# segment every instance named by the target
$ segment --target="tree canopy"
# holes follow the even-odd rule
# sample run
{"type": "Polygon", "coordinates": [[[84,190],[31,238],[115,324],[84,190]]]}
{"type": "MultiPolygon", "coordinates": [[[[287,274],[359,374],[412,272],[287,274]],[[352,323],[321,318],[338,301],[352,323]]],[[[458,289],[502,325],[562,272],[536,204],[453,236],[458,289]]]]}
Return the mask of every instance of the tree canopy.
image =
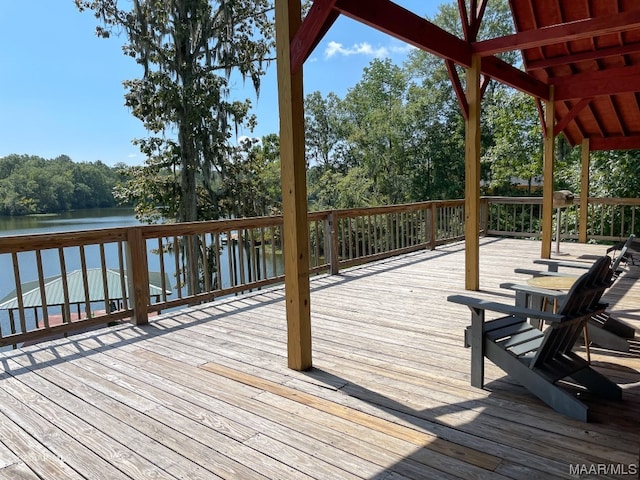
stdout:
{"type": "MultiPolygon", "coordinates": [[[[439,199],[460,198],[464,196],[464,121],[444,60],[415,48],[401,66],[388,60],[374,59],[364,71],[359,82],[341,99],[334,92],[324,96],[317,92],[308,93],[305,100],[309,203],[312,209],[345,208],[439,199]]],[[[534,98],[491,80],[484,93],[481,116],[481,158],[483,190],[486,194],[515,195],[539,195],[533,184],[542,176],[543,135],[534,98]]],[[[591,152],[591,195],[633,197],[640,195],[639,151],[622,152],[591,152]]],[[[557,138],[555,184],[557,189],[580,190],[580,149],[569,147],[563,136],[557,138]]],[[[513,33],[513,25],[508,3],[503,0],[489,2],[478,35],[479,40],[513,33]]],[[[460,37],[462,33],[457,3],[442,4],[432,22],[460,37]]],[[[521,61],[516,51],[501,56],[515,66],[521,61]]],[[[457,72],[464,87],[466,71],[458,67],[457,72]]]]}
{"type": "MultiPolygon", "coordinates": [[[[140,219],[151,221],[184,221],[270,214],[281,210],[279,142],[277,134],[235,142],[239,129],[251,130],[258,120],[250,114],[250,100],[231,100],[228,86],[233,75],[250,82],[258,93],[262,76],[272,54],[272,21],[270,0],[157,0],[74,0],[81,10],[91,9],[99,21],[97,33],[104,37],[124,31],[127,41],[123,51],[141,66],[141,78],[126,80],[126,103],[149,131],[149,137],[135,140],[148,160],[143,167],[127,167],[127,176],[119,176],[100,164],[79,164],[67,169],[69,159],[63,156],[46,164],[46,175],[40,168],[45,161],[36,157],[10,156],[0,160],[0,206],[3,214],[18,214],[112,205],[114,186],[116,201],[133,204],[140,219]]],[[[462,197],[464,193],[464,120],[444,61],[416,48],[402,64],[376,58],[365,68],[359,81],[341,97],[334,93],[309,92],[304,101],[309,203],[311,209],[344,208],[462,197]]],[[[481,154],[484,193],[508,194],[538,194],[532,186],[542,173],[542,132],[534,99],[491,80],[483,95],[481,154]]],[[[591,152],[591,196],[638,196],[638,151],[622,152],[591,152]]],[[[561,135],[557,149],[555,186],[577,192],[580,188],[580,151],[570,147],[561,135]]],[[[489,1],[478,37],[482,39],[513,33],[512,21],[507,0],[489,1]]],[[[457,3],[442,4],[432,21],[454,34],[462,35],[457,3]]],[[[516,66],[520,61],[518,53],[508,53],[502,57],[516,66]]],[[[456,66],[461,82],[465,82],[465,70],[456,66]]]]}
{"type": "Polygon", "coordinates": [[[271,5],[268,0],[190,0],[135,0],[128,2],[113,0],[74,0],[80,10],[91,9],[100,22],[96,33],[107,38],[114,31],[123,31],[128,38],[123,51],[142,66],[142,78],[125,81],[127,105],[150,133],[150,137],[135,140],[148,160],[145,167],[131,172],[131,181],[119,191],[119,198],[134,200],[139,216],[151,220],[161,218],[180,221],[217,218],[237,214],[223,209],[223,200],[228,194],[227,178],[237,170],[234,160],[244,147],[232,146],[231,139],[240,126],[252,130],[256,120],[249,112],[250,100],[230,100],[229,80],[233,73],[251,82],[257,93],[273,44],[271,5]]]}
{"type": "Polygon", "coordinates": [[[13,154],[0,159],[0,215],[23,215],[41,213],[52,213],[76,209],[102,208],[116,206],[117,204],[112,192],[116,184],[123,180],[120,165],[112,168],[99,161],[94,162],[74,163],[66,154],[50,160],[35,156],[13,154]]]}
{"type": "MultiPolygon", "coordinates": [[[[460,197],[464,195],[464,122],[444,61],[421,50],[413,50],[402,66],[388,60],[374,59],[364,71],[361,79],[342,99],[331,93],[324,100],[318,91],[310,94],[305,98],[307,155],[310,163],[309,188],[313,208],[339,208],[460,197]]],[[[531,107],[523,112],[522,124],[511,130],[503,124],[492,125],[488,120],[493,113],[485,107],[483,125],[489,125],[482,138],[482,151],[492,153],[483,157],[495,185],[506,183],[514,175],[536,175],[538,164],[532,169],[506,173],[513,158],[513,152],[505,151],[506,135],[517,136],[524,129],[534,129],[529,121],[537,122],[537,116],[527,116],[536,108],[531,100],[531,107]]],[[[511,33],[513,29],[507,2],[490,2],[479,36],[511,33]]],[[[441,5],[433,22],[458,35],[462,35],[458,7],[453,3],[441,5]]],[[[526,103],[527,99],[499,85],[494,85],[485,92],[485,105],[495,105],[497,109],[504,101],[526,103]]],[[[539,148],[529,143],[524,148],[539,148]]],[[[458,72],[464,82],[463,69],[458,72]]],[[[504,120],[510,114],[504,109],[504,120]]],[[[515,57],[505,57],[514,63],[515,57]]]]}

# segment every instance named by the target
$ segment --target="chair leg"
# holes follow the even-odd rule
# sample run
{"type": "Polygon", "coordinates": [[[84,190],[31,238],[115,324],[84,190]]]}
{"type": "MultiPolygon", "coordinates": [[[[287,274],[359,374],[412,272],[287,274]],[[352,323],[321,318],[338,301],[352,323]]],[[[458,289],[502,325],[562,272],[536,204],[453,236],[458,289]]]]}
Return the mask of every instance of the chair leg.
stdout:
{"type": "Polygon", "coordinates": [[[471,350],[471,375],[470,382],[472,386],[479,388],[484,387],[484,337],[484,310],[478,309],[472,309],[472,323],[468,340],[471,350]]]}
{"type": "Polygon", "coordinates": [[[630,347],[629,342],[624,338],[589,322],[587,325],[590,341],[594,344],[606,349],[624,352],[630,352],[630,347]]]}
{"type": "Polygon", "coordinates": [[[585,324],[583,328],[583,334],[586,353],[587,361],[590,365],[591,361],[590,350],[590,345],[589,332],[587,324],[585,324]]]}
{"type": "Polygon", "coordinates": [[[548,380],[535,370],[531,369],[508,352],[491,342],[487,342],[486,347],[486,354],[489,359],[512,376],[533,394],[559,413],[578,420],[588,422],[588,413],[589,407],[574,396],[574,395],[548,380]]]}
{"type": "Polygon", "coordinates": [[[591,392],[597,395],[608,399],[619,400],[622,398],[622,390],[619,385],[613,382],[609,379],[592,368],[588,367],[581,370],[569,377],[585,387],[591,392]]]}

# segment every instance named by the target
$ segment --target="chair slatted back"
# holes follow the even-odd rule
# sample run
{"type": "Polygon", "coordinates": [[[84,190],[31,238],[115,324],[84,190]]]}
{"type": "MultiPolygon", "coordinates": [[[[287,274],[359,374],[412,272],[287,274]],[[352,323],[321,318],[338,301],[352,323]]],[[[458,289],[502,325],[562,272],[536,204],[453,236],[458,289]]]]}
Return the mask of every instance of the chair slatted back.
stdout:
{"type": "Polygon", "coordinates": [[[612,283],[611,259],[607,255],[598,259],[587,272],[577,279],[569,291],[559,309],[559,313],[565,317],[562,321],[554,323],[547,328],[543,341],[530,364],[530,369],[553,363],[559,357],[565,358],[572,349],[583,329],[585,324],[593,313],[601,308],[600,300],[605,291],[612,283]]]}
{"type": "Polygon", "coordinates": [[[620,250],[619,254],[615,258],[611,266],[611,269],[615,278],[618,276],[618,268],[623,259],[626,263],[627,259],[628,254],[629,255],[628,251],[632,243],[635,238],[635,234],[631,234],[624,244],[620,250]]]}

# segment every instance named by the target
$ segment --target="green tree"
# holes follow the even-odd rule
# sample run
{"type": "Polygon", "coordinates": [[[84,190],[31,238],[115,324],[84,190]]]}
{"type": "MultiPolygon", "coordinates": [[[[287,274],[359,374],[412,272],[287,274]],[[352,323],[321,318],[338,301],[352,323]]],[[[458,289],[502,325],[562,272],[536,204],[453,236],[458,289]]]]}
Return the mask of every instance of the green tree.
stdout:
{"type": "Polygon", "coordinates": [[[75,163],[65,154],[54,159],[48,160],[35,156],[21,155],[10,155],[0,159],[0,215],[21,215],[37,213],[50,213],[74,209],[116,206],[112,191],[119,177],[115,168],[110,168],[101,162],[87,163],[75,163]]]}
{"type": "MultiPolygon", "coordinates": [[[[414,50],[409,55],[405,68],[413,84],[408,105],[413,111],[409,118],[414,119],[413,154],[414,162],[413,191],[412,198],[421,200],[459,197],[464,194],[464,121],[444,60],[421,50],[414,50]]],[[[490,38],[513,33],[513,24],[508,3],[504,0],[496,0],[488,3],[478,34],[478,39],[490,38]]],[[[493,98],[505,89],[503,85],[490,82],[483,99],[481,150],[483,155],[494,142],[494,135],[487,106],[497,102],[493,98]]],[[[440,5],[437,14],[430,21],[462,39],[463,34],[458,5],[453,2],[440,5]]],[[[513,64],[519,61],[517,53],[509,53],[502,56],[504,60],[513,64]]],[[[457,66],[456,71],[463,86],[465,82],[465,70],[457,66]]]]}
{"type": "Polygon", "coordinates": [[[233,162],[229,166],[230,172],[228,176],[229,180],[226,184],[227,191],[225,197],[226,209],[238,217],[275,214],[280,212],[282,199],[280,180],[280,170],[279,139],[277,135],[271,134],[260,139],[245,139],[236,150],[233,162]]]}
{"type": "MultiPolygon", "coordinates": [[[[226,215],[222,207],[228,173],[234,173],[235,148],[229,142],[241,126],[253,130],[255,118],[249,114],[250,100],[234,101],[229,98],[229,80],[233,74],[251,82],[257,94],[273,42],[271,7],[268,0],[133,0],[130,11],[120,8],[118,0],[74,0],[80,10],[91,9],[102,23],[97,29],[97,34],[108,37],[113,30],[122,29],[128,37],[123,51],[143,67],[143,78],[123,82],[127,89],[126,104],[153,136],[135,141],[148,159],[144,167],[131,172],[133,177],[118,194],[118,198],[143,203],[135,208],[149,219],[161,218],[183,222],[219,218],[226,215]]],[[[195,242],[190,242],[191,247],[183,249],[189,281],[187,290],[194,294],[198,288],[201,252],[195,242]]]]}
{"type": "Polygon", "coordinates": [[[349,165],[349,145],[346,140],[348,125],[343,102],[335,93],[331,92],[324,98],[318,90],[305,97],[305,138],[307,163],[312,166],[316,165],[326,169],[339,169],[344,171],[349,165]]]}
{"type": "MultiPolygon", "coordinates": [[[[640,196],[640,150],[626,150],[624,151],[596,151],[591,153],[591,182],[590,195],[604,197],[635,198],[640,196]]],[[[575,191],[579,191],[579,187],[575,187],[575,191]]],[[[581,149],[576,148],[576,153],[581,149]]],[[[579,160],[574,163],[579,164],[579,160]]]]}
{"type": "Polygon", "coordinates": [[[404,70],[387,59],[373,61],[364,71],[361,81],[347,93],[344,103],[349,125],[348,140],[359,154],[358,163],[372,180],[372,190],[370,197],[377,203],[388,204],[399,203],[408,200],[407,194],[409,179],[409,159],[407,147],[407,141],[411,134],[409,127],[410,123],[407,115],[406,102],[409,83],[404,70]]]}
{"type": "Polygon", "coordinates": [[[145,166],[126,166],[121,168],[121,174],[124,180],[118,183],[114,190],[114,197],[119,204],[132,204],[137,217],[141,221],[148,223],[155,223],[167,219],[176,219],[179,215],[181,197],[179,187],[179,177],[176,172],[176,165],[169,162],[161,162],[156,156],[147,160],[145,166]]]}
{"type": "Polygon", "coordinates": [[[118,167],[112,169],[101,162],[97,161],[98,162],[74,164],[72,171],[72,179],[74,187],[74,191],[72,208],[94,208],[109,207],[114,205],[113,191],[118,180],[118,167]]]}
{"type": "Polygon", "coordinates": [[[543,140],[542,131],[534,99],[520,92],[505,89],[501,89],[495,93],[490,102],[486,102],[486,126],[491,132],[492,139],[483,156],[483,162],[488,165],[490,172],[490,185],[493,189],[509,187],[515,178],[527,181],[529,195],[534,178],[542,174],[543,152],[543,140]]]}
{"type": "Polygon", "coordinates": [[[127,88],[126,103],[153,136],[135,141],[149,160],[144,169],[135,173],[132,180],[143,183],[137,187],[130,185],[121,192],[118,197],[147,202],[143,210],[156,206],[153,214],[182,221],[199,220],[199,212],[206,211],[216,219],[223,214],[219,209],[199,209],[198,198],[217,197],[220,175],[223,180],[234,150],[229,142],[234,130],[241,126],[251,129],[256,120],[248,114],[250,101],[229,101],[229,79],[233,73],[250,80],[257,93],[272,44],[272,26],[269,0],[222,0],[213,2],[208,0],[134,0],[129,11],[120,7],[118,0],[74,0],[80,10],[91,9],[102,24],[96,29],[99,35],[108,38],[113,31],[123,30],[128,38],[123,51],[143,67],[143,78],[124,82],[127,88]],[[157,195],[158,179],[154,177],[161,172],[162,183],[170,181],[179,183],[169,191],[179,194],[170,206],[164,205],[165,195],[157,195]],[[206,195],[201,195],[200,188],[211,191],[206,195]],[[141,194],[148,189],[152,195],[141,194]]]}

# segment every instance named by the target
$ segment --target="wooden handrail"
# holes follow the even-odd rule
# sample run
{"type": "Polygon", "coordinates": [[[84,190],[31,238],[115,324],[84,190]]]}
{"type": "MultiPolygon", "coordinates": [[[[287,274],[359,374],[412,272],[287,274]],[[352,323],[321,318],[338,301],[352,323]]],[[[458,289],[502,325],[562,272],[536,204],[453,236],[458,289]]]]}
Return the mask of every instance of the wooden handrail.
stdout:
{"type": "MultiPolygon", "coordinates": [[[[0,323],[0,347],[37,339],[56,333],[69,332],[87,326],[130,318],[138,325],[148,322],[149,314],[283,282],[282,251],[282,215],[225,220],[113,228],[49,234],[21,235],[0,238],[0,256],[6,256],[12,269],[18,300],[0,323]],[[58,303],[62,320],[56,323],[52,311],[57,308],[47,296],[47,283],[52,275],[63,277],[64,300],[58,303]],[[99,268],[103,274],[99,282],[107,293],[99,302],[90,297],[87,268],[99,268]],[[100,302],[104,311],[86,312],[86,318],[71,319],[72,305],[85,306],[100,302]],[[78,264],[82,265],[81,300],[75,298],[77,285],[69,284],[67,277],[78,264]],[[27,285],[21,269],[28,264],[37,266],[37,280],[27,285]],[[25,305],[23,286],[39,291],[38,298],[25,305]],[[108,277],[115,271],[121,280],[112,285],[108,277]],[[191,274],[185,256],[187,247],[191,252],[191,274]],[[91,265],[90,253],[97,250],[98,261],[91,265]],[[154,272],[155,288],[150,286],[150,271],[154,272]],[[54,265],[43,265],[47,257],[54,265]],[[39,323],[39,308],[44,321],[39,323]]],[[[312,212],[308,214],[310,246],[310,273],[336,273],[342,268],[462,239],[464,234],[464,200],[458,199],[372,207],[312,212]]],[[[577,238],[578,228],[588,228],[588,238],[616,240],[635,232],[636,211],[640,206],[640,199],[588,198],[590,225],[577,226],[579,200],[565,210],[561,238],[577,238]]],[[[491,235],[533,237],[540,236],[539,216],[542,201],[541,197],[482,197],[481,202],[481,232],[491,235]]]]}

